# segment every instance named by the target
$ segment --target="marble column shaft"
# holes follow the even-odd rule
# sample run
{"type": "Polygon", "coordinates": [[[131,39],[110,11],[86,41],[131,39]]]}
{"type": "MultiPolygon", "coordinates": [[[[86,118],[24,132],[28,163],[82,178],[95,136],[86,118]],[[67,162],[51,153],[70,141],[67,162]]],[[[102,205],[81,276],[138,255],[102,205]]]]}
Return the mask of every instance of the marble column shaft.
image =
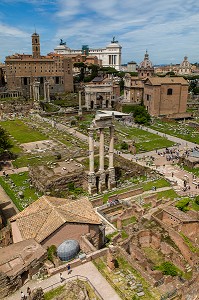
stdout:
{"type": "Polygon", "coordinates": [[[102,128],[100,128],[100,141],[99,150],[99,154],[100,162],[99,171],[104,171],[104,129],[102,128]]]}
{"type": "Polygon", "coordinates": [[[114,167],[113,164],[114,148],[114,126],[111,126],[110,129],[110,137],[109,152],[109,168],[113,168],[114,167]]]}
{"type": "Polygon", "coordinates": [[[89,173],[94,173],[94,141],[93,134],[93,130],[90,129],[89,134],[89,173]]]}

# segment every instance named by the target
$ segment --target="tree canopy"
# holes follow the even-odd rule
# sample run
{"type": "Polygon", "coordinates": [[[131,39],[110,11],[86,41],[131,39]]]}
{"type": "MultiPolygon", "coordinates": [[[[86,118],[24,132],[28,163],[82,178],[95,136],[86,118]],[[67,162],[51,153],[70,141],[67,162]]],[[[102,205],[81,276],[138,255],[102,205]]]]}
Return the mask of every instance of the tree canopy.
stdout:
{"type": "Polygon", "coordinates": [[[6,151],[11,149],[12,148],[12,144],[11,143],[8,135],[6,131],[0,126],[0,157],[2,157],[5,153],[6,151]]]}

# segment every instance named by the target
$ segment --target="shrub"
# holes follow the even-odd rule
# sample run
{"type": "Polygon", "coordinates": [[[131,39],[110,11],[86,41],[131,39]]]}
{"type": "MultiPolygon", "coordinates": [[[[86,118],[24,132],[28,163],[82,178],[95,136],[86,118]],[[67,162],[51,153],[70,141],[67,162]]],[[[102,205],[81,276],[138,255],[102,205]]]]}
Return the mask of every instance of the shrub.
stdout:
{"type": "Polygon", "coordinates": [[[188,211],[190,209],[188,207],[190,200],[189,198],[185,198],[181,200],[179,200],[175,206],[180,210],[184,212],[188,211]]]}
{"type": "Polygon", "coordinates": [[[52,246],[48,247],[47,252],[48,261],[49,259],[52,263],[53,261],[53,256],[56,256],[57,250],[56,246],[54,245],[50,245],[52,246]]]}
{"type": "Polygon", "coordinates": [[[175,265],[168,261],[165,262],[160,265],[154,267],[156,268],[153,269],[162,271],[163,274],[166,275],[176,276],[180,274],[181,273],[177,267],[175,265]]]}
{"type": "Polygon", "coordinates": [[[195,201],[196,204],[199,205],[199,196],[196,196],[195,201]]]}
{"type": "Polygon", "coordinates": [[[120,148],[123,150],[128,150],[128,145],[124,140],[121,144],[120,148]]]}

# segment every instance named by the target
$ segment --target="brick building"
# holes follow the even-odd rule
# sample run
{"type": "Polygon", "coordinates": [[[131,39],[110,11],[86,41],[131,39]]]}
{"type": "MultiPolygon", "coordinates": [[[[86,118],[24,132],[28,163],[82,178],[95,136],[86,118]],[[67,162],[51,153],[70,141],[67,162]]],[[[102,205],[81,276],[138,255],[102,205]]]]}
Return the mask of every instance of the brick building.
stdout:
{"type": "Polygon", "coordinates": [[[46,80],[49,84],[50,90],[50,94],[69,92],[73,91],[72,59],[71,58],[56,54],[50,54],[45,56],[41,56],[40,51],[40,37],[36,32],[32,34],[32,54],[29,55],[25,54],[16,54],[6,57],[5,63],[7,86],[8,91],[15,90],[21,92],[23,96],[29,98],[33,98],[33,83],[38,81],[39,85],[39,93],[42,99],[44,96],[44,87],[46,80]]]}
{"type": "Polygon", "coordinates": [[[71,200],[47,196],[43,196],[40,198],[25,209],[10,219],[11,223],[13,238],[13,242],[15,243],[32,238],[45,248],[54,245],[58,246],[67,239],[74,239],[80,242],[81,236],[88,235],[92,244],[98,249],[104,244],[104,228],[100,219],[93,209],[92,205],[86,197],[78,200],[71,200]]]}
{"type": "Polygon", "coordinates": [[[140,104],[143,98],[144,86],[144,81],[138,77],[134,76],[132,76],[128,73],[126,73],[124,79],[124,102],[136,104],[140,104]]]}
{"type": "Polygon", "coordinates": [[[188,82],[184,78],[180,77],[151,77],[146,80],[144,84],[144,104],[148,112],[153,116],[157,116],[175,114],[182,114],[186,112],[187,105],[188,89],[188,82]]]}

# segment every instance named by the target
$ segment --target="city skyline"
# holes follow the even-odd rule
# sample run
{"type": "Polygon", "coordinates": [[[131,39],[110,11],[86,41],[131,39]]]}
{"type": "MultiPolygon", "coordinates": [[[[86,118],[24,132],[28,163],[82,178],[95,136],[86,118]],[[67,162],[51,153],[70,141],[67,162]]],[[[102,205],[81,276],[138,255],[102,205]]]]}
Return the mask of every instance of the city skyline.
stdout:
{"type": "Polygon", "coordinates": [[[59,43],[61,38],[72,49],[80,49],[83,44],[87,45],[91,48],[105,48],[110,42],[114,36],[118,40],[122,47],[122,64],[126,63],[133,60],[139,63],[143,60],[144,54],[147,48],[153,64],[159,64],[180,63],[187,54],[188,60],[193,63],[198,61],[199,4],[192,0],[187,0],[183,5],[181,0],[156,1],[142,0],[139,3],[133,0],[126,0],[124,3],[117,0],[101,0],[97,2],[81,0],[75,0],[71,1],[67,0],[32,0],[28,1],[24,0],[2,0],[0,4],[0,39],[1,43],[0,54],[0,61],[3,62],[6,56],[16,53],[31,53],[31,35],[35,30],[40,35],[41,49],[41,54],[44,55],[52,51],[59,43]]]}

